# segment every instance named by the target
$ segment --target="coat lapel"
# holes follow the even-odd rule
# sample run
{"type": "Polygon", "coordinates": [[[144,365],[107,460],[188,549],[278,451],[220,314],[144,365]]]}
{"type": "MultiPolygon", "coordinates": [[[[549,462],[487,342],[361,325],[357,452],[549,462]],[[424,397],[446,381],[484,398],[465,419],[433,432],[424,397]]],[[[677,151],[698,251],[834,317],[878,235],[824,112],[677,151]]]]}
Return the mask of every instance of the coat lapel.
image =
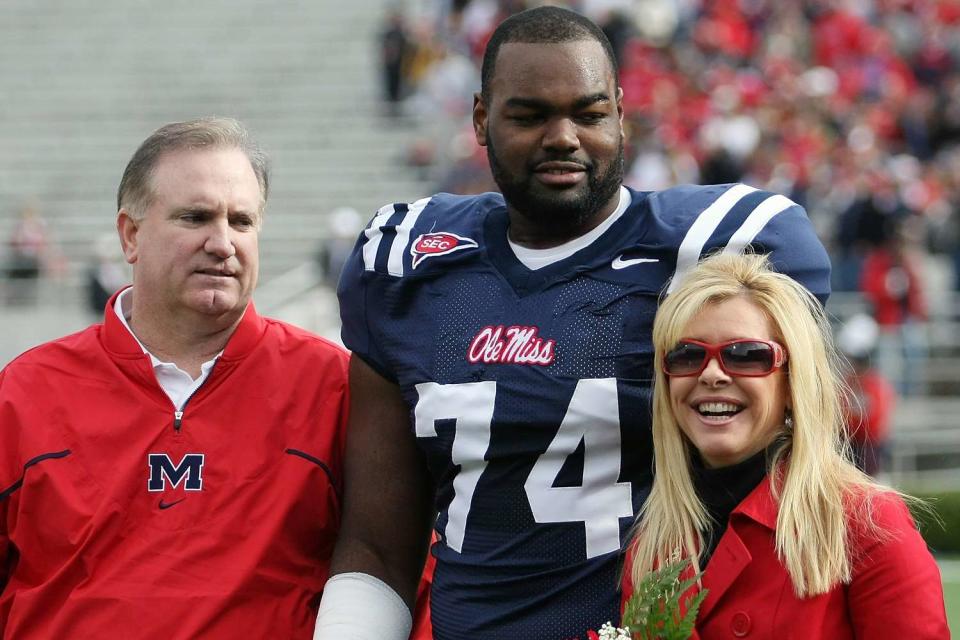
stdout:
{"type": "Polygon", "coordinates": [[[748,565],[752,558],[744,543],[733,528],[728,527],[708,563],[702,579],[703,588],[708,590],[707,595],[701,606],[698,616],[701,620],[706,619],[724,594],[748,565]]]}
{"type": "Polygon", "coordinates": [[[771,530],[775,530],[777,507],[770,490],[769,477],[766,477],[731,514],[730,522],[707,565],[702,578],[702,586],[709,591],[701,606],[698,616],[698,620],[705,620],[726,592],[749,565],[753,559],[738,531],[738,521],[751,520],[771,530]]]}

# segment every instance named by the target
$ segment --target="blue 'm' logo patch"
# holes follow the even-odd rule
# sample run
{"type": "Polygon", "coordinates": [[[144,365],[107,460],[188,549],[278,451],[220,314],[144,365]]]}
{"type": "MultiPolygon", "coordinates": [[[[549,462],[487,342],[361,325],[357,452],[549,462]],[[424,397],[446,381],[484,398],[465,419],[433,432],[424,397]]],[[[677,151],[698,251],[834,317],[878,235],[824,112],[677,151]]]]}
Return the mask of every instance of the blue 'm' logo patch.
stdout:
{"type": "Polygon", "coordinates": [[[202,491],[202,470],[204,463],[204,454],[194,453],[185,454],[179,463],[175,465],[167,454],[152,453],[147,455],[150,473],[148,483],[148,490],[152,492],[160,492],[166,490],[168,480],[171,488],[175,488],[183,481],[185,491],[202,491]]]}

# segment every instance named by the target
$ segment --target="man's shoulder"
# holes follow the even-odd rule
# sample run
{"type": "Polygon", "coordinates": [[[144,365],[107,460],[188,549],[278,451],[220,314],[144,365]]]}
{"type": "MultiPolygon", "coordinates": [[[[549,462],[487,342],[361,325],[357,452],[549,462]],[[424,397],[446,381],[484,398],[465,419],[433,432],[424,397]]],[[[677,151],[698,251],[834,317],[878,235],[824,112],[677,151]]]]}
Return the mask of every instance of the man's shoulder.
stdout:
{"type": "Polygon", "coordinates": [[[641,235],[647,243],[676,250],[677,270],[672,282],[680,282],[683,274],[703,257],[718,251],[733,253],[752,251],[770,255],[774,268],[800,281],[823,302],[829,294],[830,261],[803,207],[786,196],[743,184],[734,183],[717,185],[683,185],[656,192],[634,192],[634,206],[641,207],[639,214],[633,217],[641,235]]]}
{"type": "Polygon", "coordinates": [[[344,272],[356,275],[363,273],[372,278],[384,277],[391,281],[397,278],[407,279],[411,276],[432,275],[438,269],[445,269],[465,258],[472,258],[482,246],[486,222],[492,212],[505,215],[505,206],[501,194],[493,193],[465,196],[443,193],[439,193],[410,203],[394,203],[381,208],[360,236],[360,240],[344,272]]]}
{"type": "Polygon", "coordinates": [[[744,186],[737,183],[728,183],[726,184],[711,184],[707,185],[697,184],[678,184],[661,190],[645,192],[650,198],[665,201],[672,200],[701,199],[705,201],[709,201],[714,200],[727,191],[732,187],[739,186],[744,186]]]}
{"type": "Polygon", "coordinates": [[[34,402],[39,399],[50,400],[70,391],[79,379],[87,380],[109,374],[114,369],[104,366],[105,356],[99,337],[101,325],[93,325],[82,330],[36,346],[17,356],[0,371],[0,399],[31,398],[34,402]]]}
{"type": "Polygon", "coordinates": [[[330,340],[298,326],[276,318],[264,317],[266,335],[264,346],[271,348],[281,347],[301,356],[336,362],[345,369],[349,358],[349,352],[340,345],[330,340]]]}
{"type": "Polygon", "coordinates": [[[785,196],[740,183],[711,185],[678,185],[664,190],[644,193],[633,192],[635,203],[649,208],[651,214],[665,222],[680,223],[688,223],[704,214],[721,217],[741,211],[745,214],[756,213],[761,216],[768,210],[777,212],[792,208],[803,210],[797,204],[785,196]]]}
{"type": "Polygon", "coordinates": [[[348,359],[350,354],[341,346],[335,342],[284,320],[264,316],[263,320],[266,325],[266,332],[270,342],[281,342],[336,359],[348,359]]]}
{"type": "Polygon", "coordinates": [[[451,226],[462,229],[474,228],[477,223],[482,221],[491,210],[505,206],[502,195],[494,192],[471,195],[460,195],[442,192],[407,203],[394,203],[381,207],[373,221],[381,225],[401,227],[405,225],[418,230],[434,231],[437,225],[451,226]]]}
{"type": "Polygon", "coordinates": [[[101,324],[93,324],[79,331],[54,339],[33,347],[20,354],[3,368],[4,375],[27,375],[32,371],[43,370],[43,376],[55,375],[71,362],[78,365],[85,363],[89,366],[91,350],[99,347],[99,335],[102,328],[101,324]]]}

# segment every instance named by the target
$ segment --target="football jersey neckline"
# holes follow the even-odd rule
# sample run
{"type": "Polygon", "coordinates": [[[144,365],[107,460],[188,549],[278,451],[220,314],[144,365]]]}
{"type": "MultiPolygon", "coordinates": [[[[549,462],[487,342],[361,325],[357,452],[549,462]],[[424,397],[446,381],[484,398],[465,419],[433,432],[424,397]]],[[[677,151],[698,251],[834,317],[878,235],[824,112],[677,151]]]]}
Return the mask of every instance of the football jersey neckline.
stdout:
{"type": "Polygon", "coordinates": [[[510,246],[508,238],[509,215],[505,204],[501,204],[490,211],[484,223],[484,236],[489,260],[520,297],[539,291],[554,282],[568,279],[603,262],[610,262],[622,249],[622,238],[627,228],[634,223],[634,218],[639,212],[638,205],[646,201],[647,194],[620,187],[626,190],[630,198],[629,204],[617,220],[590,244],[578,250],[571,255],[556,262],[535,270],[530,269],[521,262],[510,246]]]}

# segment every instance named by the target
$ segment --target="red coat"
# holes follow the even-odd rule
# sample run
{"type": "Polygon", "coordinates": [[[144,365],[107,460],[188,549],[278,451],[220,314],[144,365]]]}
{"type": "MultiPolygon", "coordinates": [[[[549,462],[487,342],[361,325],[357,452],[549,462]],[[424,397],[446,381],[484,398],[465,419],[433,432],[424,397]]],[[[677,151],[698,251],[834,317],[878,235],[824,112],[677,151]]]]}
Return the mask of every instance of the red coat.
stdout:
{"type": "MultiPolygon", "coordinates": [[[[875,523],[893,535],[881,542],[854,525],[849,532],[852,549],[858,549],[851,585],[839,585],[826,594],[800,599],[795,594],[788,574],[773,550],[777,508],[766,479],[732,512],[729,525],[704,571],[703,587],[710,590],[699,611],[696,625],[700,640],[739,638],[779,640],[844,640],[850,638],[932,640],[949,639],[940,572],[901,499],[891,494],[874,500],[875,523]]],[[[624,583],[624,603],[632,593],[627,568],[624,583]]]]}

